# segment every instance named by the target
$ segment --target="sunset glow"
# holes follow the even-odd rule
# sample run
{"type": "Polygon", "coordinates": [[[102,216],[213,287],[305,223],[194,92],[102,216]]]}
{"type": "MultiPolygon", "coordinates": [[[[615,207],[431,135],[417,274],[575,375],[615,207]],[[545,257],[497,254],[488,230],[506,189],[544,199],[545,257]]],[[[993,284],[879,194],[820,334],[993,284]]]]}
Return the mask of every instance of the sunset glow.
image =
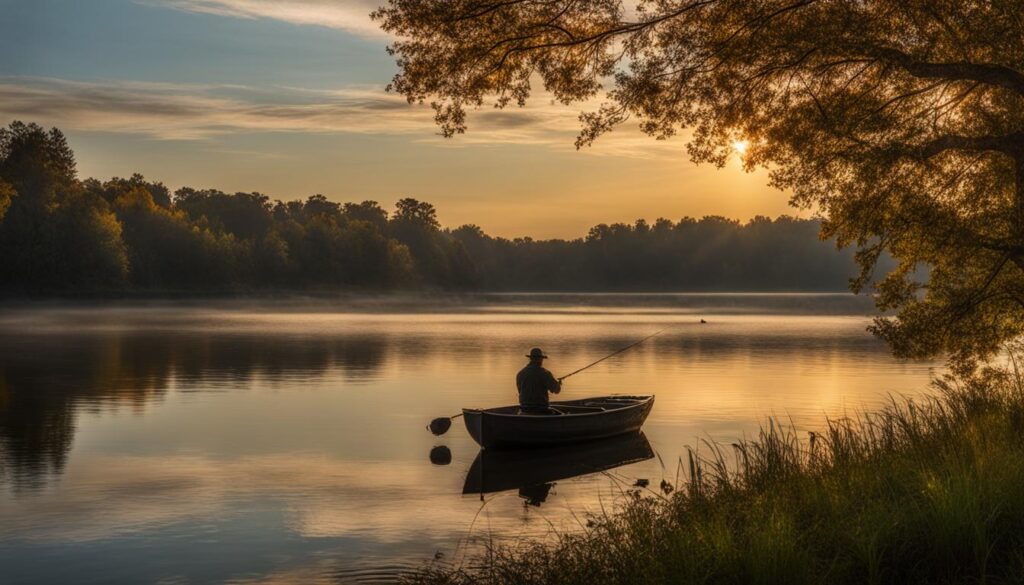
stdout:
{"type": "Polygon", "coordinates": [[[27,585],[207,584],[614,585],[945,583],[1024,583],[1024,404],[1015,356],[1024,326],[1024,25],[1017,0],[946,2],[336,0],[0,0],[0,582],[27,585]]]}
{"type": "Polygon", "coordinates": [[[574,148],[581,111],[596,111],[601,101],[566,107],[553,102],[538,85],[529,107],[495,110],[488,105],[469,113],[469,132],[450,140],[439,138],[430,106],[408,105],[403,98],[383,91],[398,68],[384,49],[390,41],[367,16],[378,1],[160,0],[105,0],[87,3],[60,0],[7,6],[0,22],[0,53],[34,56],[30,60],[0,59],[0,118],[5,124],[15,119],[62,128],[78,156],[79,176],[103,179],[139,172],[170,187],[216,188],[228,192],[257,190],[275,199],[297,199],[320,193],[335,201],[375,199],[388,209],[402,196],[433,202],[444,226],[475,223],[496,236],[579,237],[597,223],[720,215],[745,220],[753,216],[789,213],[786,194],[770,188],[763,173],[750,176],[734,165],[724,169],[689,162],[684,135],[658,142],[629,124],[579,151],[574,148]]]}

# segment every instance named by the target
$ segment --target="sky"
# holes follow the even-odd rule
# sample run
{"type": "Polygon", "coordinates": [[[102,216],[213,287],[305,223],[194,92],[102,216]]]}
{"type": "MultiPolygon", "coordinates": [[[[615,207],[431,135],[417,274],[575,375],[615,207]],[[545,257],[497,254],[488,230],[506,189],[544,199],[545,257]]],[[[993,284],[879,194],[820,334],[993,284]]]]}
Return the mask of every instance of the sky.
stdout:
{"type": "Polygon", "coordinates": [[[412,197],[433,203],[444,226],[474,223],[495,236],[580,237],[596,223],[719,215],[745,220],[756,215],[807,215],[787,206],[787,195],[768,186],[766,172],[745,173],[736,159],[722,169],[689,162],[683,138],[658,142],[627,125],[579,152],[573,146],[580,111],[596,108],[597,103],[569,107],[553,104],[540,89],[528,107],[471,111],[468,133],[448,140],[439,136],[429,107],[409,104],[384,90],[397,68],[385,49],[389,40],[367,16],[382,0],[0,0],[0,124],[17,119],[62,128],[76,152],[80,176],[105,179],[137,172],[168,185],[264,193],[275,199],[297,199],[320,193],[335,201],[376,200],[389,209],[399,197],[412,197]]]}

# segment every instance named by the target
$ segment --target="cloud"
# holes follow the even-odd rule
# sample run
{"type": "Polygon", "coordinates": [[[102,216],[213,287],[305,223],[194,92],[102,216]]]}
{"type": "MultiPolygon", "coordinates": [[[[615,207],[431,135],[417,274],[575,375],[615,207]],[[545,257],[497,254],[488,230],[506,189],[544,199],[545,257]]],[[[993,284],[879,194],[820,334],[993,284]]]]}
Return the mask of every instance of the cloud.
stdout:
{"type": "MultiPolygon", "coordinates": [[[[300,25],[317,25],[342,30],[369,37],[383,37],[387,35],[368,17],[371,12],[385,4],[387,0],[137,0],[137,2],[149,5],[167,7],[190,12],[249,19],[272,19],[300,25]]],[[[623,17],[627,20],[634,20],[640,17],[637,0],[624,2],[623,17]]]]}
{"type": "Polygon", "coordinates": [[[249,19],[272,19],[300,25],[315,25],[342,30],[369,37],[381,37],[385,35],[369,17],[370,13],[385,2],[385,0],[170,0],[138,0],[142,3],[153,6],[161,6],[191,12],[249,19]]]}
{"type": "Polygon", "coordinates": [[[147,135],[159,139],[202,139],[235,132],[294,132],[379,133],[392,134],[433,132],[433,123],[429,108],[407,104],[403,99],[373,89],[353,88],[327,92],[290,89],[263,91],[245,87],[127,82],[91,83],[33,78],[0,81],[0,117],[32,120],[66,129],[147,135]]]}
{"type": "MultiPolygon", "coordinates": [[[[414,141],[452,148],[488,145],[536,145],[570,151],[579,128],[578,113],[592,104],[564,106],[538,96],[527,108],[512,107],[502,110],[486,108],[470,113],[468,134],[449,140],[439,138],[430,106],[409,103],[376,87],[350,87],[326,90],[287,87],[259,88],[235,85],[178,84],[124,81],[84,82],[55,79],[14,77],[0,79],[0,120],[22,119],[68,130],[141,135],[161,140],[203,140],[230,134],[265,132],[403,135],[414,141]]],[[[646,158],[662,155],[680,156],[680,144],[659,143],[628,128],[601,139],[595,147],[584,151],[592,154],[646,158]]]]}

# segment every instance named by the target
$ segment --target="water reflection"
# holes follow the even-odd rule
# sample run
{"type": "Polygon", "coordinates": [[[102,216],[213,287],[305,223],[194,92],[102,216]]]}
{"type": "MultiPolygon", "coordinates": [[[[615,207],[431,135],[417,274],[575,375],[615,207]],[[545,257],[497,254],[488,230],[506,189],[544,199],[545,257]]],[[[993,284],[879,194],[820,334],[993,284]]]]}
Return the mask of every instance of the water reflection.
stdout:
{"type": "Polygon", "coordinates": [[[447,446],[441,445],[432,448],[429,454],[429,459],[432,464],[442,466],[451,464],[452,458],[452,454],[450,450],[447,446]]]}
{"type": "Polygon", "coordinates": [[[35,387],[30,383],[11,384],[5,377],[0,379],[0,482],[6,480],[21,488],[39,487],[44,477],[63,471],[72,442],[74,431],[74,413],[67,394],[51,391],[45,387],[35,387]]]}
{"type": "Polygon", "coordinates": [[[196,335],[190,332],[163,332],[159,331],[78,333],[72,328],[60,333],[37,335],[32,332],[0,330],[0,481],[7,480],[18,489],[41,488],[46,478],[62,472],[73,441],[78,410],[98,411],[125,408],[140,414],[150,403],[159,402],[170,387],[186,391],[227,389],[256,378],[273,383],[321,376],[330,369],[340,371],[345,382],[357,383],[371,377],[381,366],[389,344],[386,338],[358,334],[335,338],[302,339],[229,334],[196,335]]]}
{"type": "Polygon", "coordinates": [[[539,508],[547,499],[556,483],[552,483],[531,484],[520,487],[518,491],[519,497],[523,500],[525,505],[539,508]]]}
{"type": "Polygon", "coordinates": [[[663,480],[667,474],[650,452],[657,451],[669,467],[701,438],[734,441],[773,413],[812,426],[824,415],[884,403],[889,392],[913,394],[926,388],[933,364],[897,362],[865,332],[867,304],[840,296],[555,296],[546,294],[399,307],[345,302],[345,306],[62,308],[0,308],[0,562],[4,583],[171,582],[211,583],[280,580],[313,583],[392,575],[443,550],[447,557],[474,543],[575,529],[586,511],[598,511],[637,479],[663,480]],[[614,452],[555,454],[549,463],[518,466],[513,456],[483,457],[460,423],[439,440],[423,428],[433,417],[515,401],[514,377],[529,346],[544,346],[555,374],[575,369],[668,325],[671,330],[566,382],[565,399],[617,393],[658,394],[642,441],[614,452]]]}
{"type": "Polygon", "coordinates": [[[527,503],[536,506],[546,500],[549,491],[555,482],[575,477],[606,471],[629,464],[651,459],[655,456],[651,446],[644,433],[639,432],[587,443],[537,449],[521,449],[507,450],[483,449],[479,451],[468,472],[463,487],[463,494],[484,494],[516,489],[527,503]]]}

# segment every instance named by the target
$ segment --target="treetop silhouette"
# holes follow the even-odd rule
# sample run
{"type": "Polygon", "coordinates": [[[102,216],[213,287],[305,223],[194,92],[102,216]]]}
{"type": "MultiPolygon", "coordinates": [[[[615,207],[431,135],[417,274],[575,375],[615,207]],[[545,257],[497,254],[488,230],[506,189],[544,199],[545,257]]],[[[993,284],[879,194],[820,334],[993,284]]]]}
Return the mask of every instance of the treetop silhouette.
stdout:
{"type": "Polygon", "coordinates": [[[374,201],[339,203],[317,194],[298,201],[272,201],[262,193],[227,193],[214,189],[180,188],[172,194],[166,186],[137,174],[127,178],[77,180],[73,154],[58,130],[46,131],[37,125],[16,123],[0,133],[0,156],[0,177],[0,294],[91,294],[95,293],[198,294],[268,290],[290,292],[376,291],[400,289],[537,291],[690,290],[837,290],[853,270],[851,258],[816,240],[816,220],[756,218],[745,224],[716,217],[672,221],[662,218],[651,227],[644,221],[595,226],[586,237],[568,241],[495,238],[472,224],[453,229],[441,228],[434,205],[409,197],[400,199],[391,214],[374,201]]]}

